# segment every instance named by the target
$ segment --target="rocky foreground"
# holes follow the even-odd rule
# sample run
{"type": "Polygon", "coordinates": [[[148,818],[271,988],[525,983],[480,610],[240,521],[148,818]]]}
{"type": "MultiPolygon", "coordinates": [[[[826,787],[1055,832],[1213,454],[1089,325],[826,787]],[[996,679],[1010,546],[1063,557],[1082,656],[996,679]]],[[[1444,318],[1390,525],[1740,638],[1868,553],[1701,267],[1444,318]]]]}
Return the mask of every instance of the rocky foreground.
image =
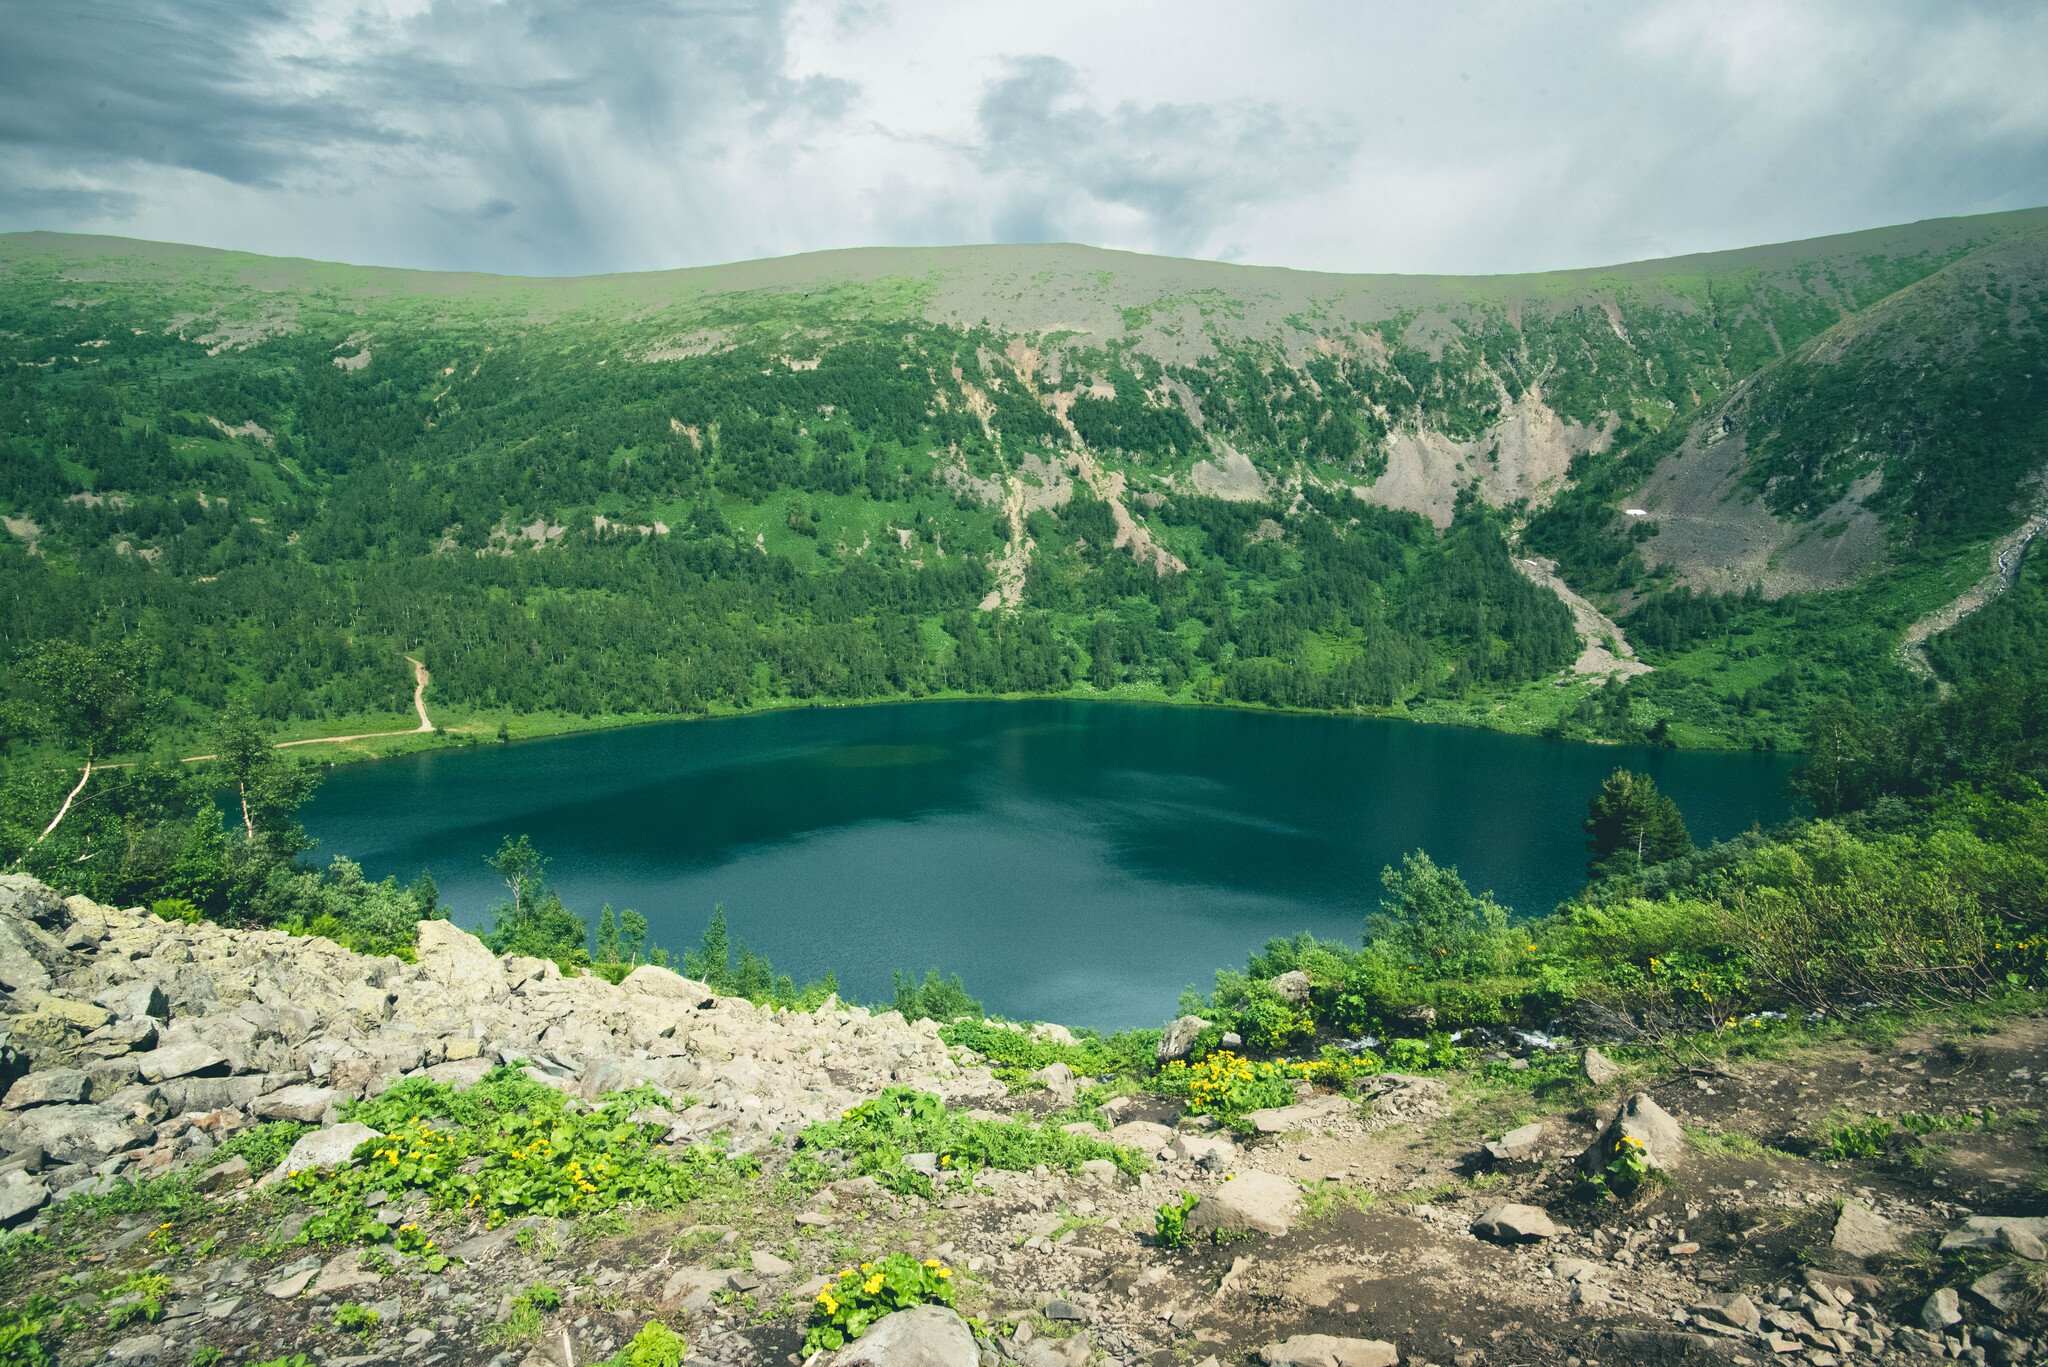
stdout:
{"type": "Polygon", "coordinates": [[[14,1229],[0,1307],[40,1304],[64,1363],[266,1361],[298,1352],[323,1363],[580,1367],[618,1352],[655,1319],[682,1331],[698,1363],[797,1363],[811,1296],[843,1265],[901,1251],[954,1268],[965,1321],[932,1308],[884,1319],[839,1360],[1055,1367],[1209,1358],[1334,1367],[1733,1360],[1831,1364],[1935,1357],[2028,1361],[2043,1295],[2037,1116],[2029,1110],[2048,1032],[2033,1018],[1988,1033],[1930,1032],[1874,1047],[1844,1042],[1741,1067],[1615,1066],[1590,1053],[1575,1074],[1536,1086],[1507,1068],[1435,1080],[1380,1074],[1353,1097],[1326,1093],[1250,1116],[1236,1138],[1167,1096],[1136,1092],[1068,1123],[1151,1160],[1135,1179],[1113,1162],[937,1178],[933,1199],[893,1194],[866,1176],[823,1185],[790,1180],[798,1136],[891,1086],[912,1086],[980,1116],[1038,1117],[1073,1097],[1075,1080],[1057,1066],[1016,1094],[929,1024],[830,1003],[814,1014],[762,1010],[655,967],[617,985],[490,952],[447,922],[422,924],[417,964],[354,955],[320,939],[170,923],[0,877],[0,1221],[14,1229]],[[419,1202],[377,1216],[431,1233],[441,1257],[364,1258],[356,1245],[304,1237],[310,1214],[288,1173],[339,1169],[375,1130],[340,1118],[346,1104],[419,1076],[468,1087],[503,1062],[587,1105],[625,1087],[658,1087],[669,1103],[641,1111],[677,1150],[707,1141],[758,1160],[758,1175],[683,1207],[501,1223],[419,1202]],[[1859,1162],[1794,1157],[1833,1116],[1938,1117],[1927,1139],[1879,1144],[1859,1162]],[[219,1149],[277,1120],[312,1126],[266,1174],[219,1149]],[[125,1194],[182,1174],[208,1203],[168,1228],[125,1194]],[[1643,1158],[1641,1187],[1605,1197],[1584,1179],[1627,1139],[1643,1158]],[[1157,1209],[1194,1195],[1182,1248],[1153,1238],[1157,1209]]]}

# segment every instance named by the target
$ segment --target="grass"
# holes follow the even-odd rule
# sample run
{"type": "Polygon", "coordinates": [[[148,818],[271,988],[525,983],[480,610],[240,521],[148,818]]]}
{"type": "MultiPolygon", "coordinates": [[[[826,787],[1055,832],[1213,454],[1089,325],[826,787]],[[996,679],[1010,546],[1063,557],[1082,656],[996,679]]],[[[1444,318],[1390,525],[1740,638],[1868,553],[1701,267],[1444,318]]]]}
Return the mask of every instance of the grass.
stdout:
{"type": "Polygon", "coordinates": [[[1343,1210],[1369,1211],[1377,1204],[1377,1196],[1371,1189],[1322,1180],[1304,1190],[1302,1204],[1304,1218],[1313,1223],[1333,1218],[1343,1210]]]}

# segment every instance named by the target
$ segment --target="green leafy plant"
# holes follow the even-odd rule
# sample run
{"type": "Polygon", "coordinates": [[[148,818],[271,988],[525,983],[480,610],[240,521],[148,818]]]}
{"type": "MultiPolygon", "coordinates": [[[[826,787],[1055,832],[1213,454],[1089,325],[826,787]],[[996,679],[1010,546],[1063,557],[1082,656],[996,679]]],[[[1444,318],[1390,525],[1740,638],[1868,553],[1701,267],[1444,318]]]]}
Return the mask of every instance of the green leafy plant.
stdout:
{"type": "Polygon", "coordinates": [[[355,1303],[344,1303],[334,1310],[334,1320],[336,1327],[346,1332],[355,1332],[366,1338],[372,1335],[378,1327],[381,1317],[378,1312],[355,1303]]]}
{"type": "Polygon", "coordinates": [[[650,1320],[619,1353],[610,1360],[611,1367],[680,1367],[687,1353],[687,1343],[684,1337],[659,1320],[650,1320]]]}
{"type": "Polygon", "coordinates": [[[224,1350],[213,1344],[203,1344],[195,1347],[189,1356],[189,1367],[215,1367],[225,1356],[224,1350]]]}
{"type": "Polygon", "coordinates": [[[502,1323],[491,1326],[486,1332],[487,1340],[503,1344],[532,1344],[538,1342],[542,1332],[544,1314],[559,1308],[563,1299],[560,1290],[542,1281],[527,1288],[514,1298],[509,1315],[502,1323]]]}
{"type": "Polygon", "coordinates": [[[876,1319],[925,1303],[953,1307],[956,1298],[951,1269],[935,1259],[918,1260],[908,1254],[896,1253],[843,1270],[815,1299],[804,1346],[806,1353],[837,1350],[850,1340],[858,1339],[876,1319]]]}
{"type": "Polygon", "coordinates": [[[22,1307],[0,1309],[0,1367],[43,1367],[52,1360],[42,1338],[49,1328],[50,1318],[58,1303],[46,1295],[32,1294],[22,1307]]]}
{"type": "Polygon", "coordinates": [[[1318,1065],[1250,1061],[1227,1051],[1217,1051],[1192,1064],[1173,1062],[1161,1070],[1154,1084],[1165,1093],[1187,1097],[1189,1112],[1229,1118],[1254,1110],[1289,1105],[1295,1100],[1295,1087],[1314,1073],[1318,1065]]]}
{"type": "Polygon", "coordinates": [[[170,1278],[158,1273],[137,1273],[129,1277],[112,1293],[113,1297],[105,1310],[110,1327],[119,1328],[138,1320],[153,1323],[162,1317],[164,1299],[171,1290],[170,1278]]]}
{"type": "Polygon", "coordinates": [[[1883,1155],[1893,1131],[1892,1123],[1882,1117],[1863,1121],[1848,1121],[1838,1125],[1823,1127],[1817,1137],[1820,1143],[1820,1156],[1825,1159],[1844,1160],[1874,1159],[1883,1155]]]}
{"type": "Polygon", "coordinates": [[[1177,1200],[1169,1200],[1158,1207],[1155,1216],[1155,1239],[1159,1246],[1167,1248],[1179,1248],[1187,1246],[1192,1238],[1187,1229],[1187,1218],[1201,1200],[1198,1193],[1185,1193],[1177,1200]]]}
{"type": "Polygon", "coordinates": [[[276,1121],[258,1125],[234,1134],[210,1153],[199,1166],[203,1170],[233,1157],[241,1157],[248,1163],[251,1175],[261,1177],[283,1161],[299,1138],[318,1127],[291,1121],[276,1121]]]}

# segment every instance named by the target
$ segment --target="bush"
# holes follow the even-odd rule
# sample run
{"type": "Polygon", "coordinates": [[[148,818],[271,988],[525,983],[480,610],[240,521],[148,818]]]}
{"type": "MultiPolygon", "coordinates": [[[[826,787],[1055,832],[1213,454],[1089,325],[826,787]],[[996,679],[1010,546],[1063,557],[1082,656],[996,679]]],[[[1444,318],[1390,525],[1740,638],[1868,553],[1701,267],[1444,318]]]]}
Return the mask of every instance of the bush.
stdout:
{"type": "Polygon", "coordinates": [[[650,1320],[611,1362],[614,1367],[680,1367],[687,1353],[687,1340],[659,1320],[650,1320]]]}
{"type": "Polygon", "coordinates": [[[208,1155],[201,1168],[209,1168],[238,1155],[247,1161],[252,1175],[260,1177],[281,1163],[301,1136],[319,1127],[290,1121],[275,1121],[256,1126],[233,1135],[208,1155]]]}
{"type": "Polygon", "coordinates": [[[1174,1249],[1186,1246],[1191,1240],[1186,1223],[1188,1216],[1200,1202],[1199,1193],[1185,1193],[1177,1200],[1171,1200],[1159,1206],[1155,1216],[1155,1238],[1159,1246],[1174,1249]]]}
{"type": "Polygon", "coordinates": [[[890,1314],[924,1304],[955,1305],[952,1270],[935,1259],[920,1261],[908,1254],[896,1253],[843,1270],[815,1299],[804,1346],[805,1352],[833,1351],[862,1336],[873,1322],[890,1314]]]}
{"type": "Polygon", "coordinates": [[[1188,1098],[1188,1112],[1230,1119],[1250,1111],[1292,1104],[1297,1084],[1313,1075],[1319,1065],[1249,1061],[1225,1051],[1210,1054],[1193,1065],[1175,1061],[1161,1070],[1156,1084],[1161,1091],[1188,1098]]]}

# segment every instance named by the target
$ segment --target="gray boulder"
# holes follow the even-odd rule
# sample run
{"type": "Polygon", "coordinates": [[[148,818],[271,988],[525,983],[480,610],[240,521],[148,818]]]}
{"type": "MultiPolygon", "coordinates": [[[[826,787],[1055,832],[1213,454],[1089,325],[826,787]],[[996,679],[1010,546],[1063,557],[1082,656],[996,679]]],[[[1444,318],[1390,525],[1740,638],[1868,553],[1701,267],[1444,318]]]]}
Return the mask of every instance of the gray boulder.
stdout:
{"type": "Polygon", "coordinates": [[[1542,1209],[1522,1204],[1500,1203],[1489,1208],[1471,1224],[1470,1231],[1479,1237],[1502,1243],[1533,1242],[1557,1236],[1563,1232],[1542,1209]]]}
{"type": "Polygon", "coordinates": [[[154,1126],[111,1104],[47,1105],[20,1112],[0,1136],[8,1150],[19,1150],[35,1144],[60,1163],[82,1162],[97,1163],[109,1156],[146,1145],[155,1138],[154,1126]]]}
{"type": "Polygon", "coordinates": [[[122,1362],[149,1360],[165,1355],[169,1350],[169,1345],[164,1336],[157,1334],[147,1334],[123,1340],[107,1348],[106,1355],[111,1361],[122,1362]]]}
{"type": "Polygon", "coordinates": [[[504,968],[479,939],[444,920],[431,920],[418,923],[417,965],[428,978],[448,991],[451,996],[467,1001],[494,1000],[504,995],[508,987],[504,968]]]}
{"type": "Polygon", "coordinates": [[[1074,1097],[1076,1084],[1072,1069],[1064,1063],[1054,1063],[1031,1074],[1033,1079],[1044,1084],[1055,1097],[1064,1103],[1071,1103],[1074,1097]]]}
{"type": "Polygon", "coordinates": [[[1919,1318],[1923,1327],[1934,1333],[1940,1333],[1961,1320],[1960,1297],[1953,1288],[1941,1288],[1930,1295],[1922,1305],[1919,1318]]]}
{"type": "Polygon", "coordinates": [[[1269,1367],[1396,1367],[1400,1358],[1394,1345],[1383,1341],[1306,1334],[1292,1336],[1284,1341],[1268,1344],[1259,1350],[1259,1358],[1269,1367]]]}
{"type": "Polygon", "coordinates": [[[9,1088],[0,1107],[9,1110],[19,1110],[31,1107],[55,1104],[77,1104],[88,1100],[92,1082],[85,1071],[73,1069],[53,1069],[22,1076],[9,1088]]]}
{"type": "Polygon", "coordinates": [[[1691,1307],[1691,1313],[1698,1318],[1750,1333],[1759,1332],[1762,1314],[1747,1296],[1732,1293],[1711,1297],[1691,1307]]]}
{"type": "Polygon", "coordinates": [[[183,1042],[153,1049],[139,1063],[140,1074],[147,1082],[162,1082],[197,1075],[225,1075],[229,1068],[229,1061],[226,1055],[203,1043],[195,1042],[183,1042]]]}
{"type": "Polygon", "coordinates": [[[1865,1203],[1851,1199],[1843,1202],[1831,1243],[1833,1250],[1859,1258],[1899,1252],[1904,1247],[1902,1231],[1888,1220],[1878,1215],[1865,1203]]]}
{"type": "Polygon", "coordinates": [[[1544,1134],[1544,1126],[1540,1120],[1507,1132],[1501,1139],[1484,1144],[1484,1151],[1493,1166],[1525,1165],[1540,1159],[1540,1147],[1544,1134]]]}
{"type": "Polygon", "coordinates": [[[0,1177],[0,1227],[11,1227],[31,1217],[51,1199],[50,1187],[40,1176],[18,1169],[0,1177]]]}
{"type": "Polygon", "coordinates": [[[2027,1271],[2021,1264],[2009,1263],[1974,1281],[1969,1288],[1972,1294],[1996,1310],[2003,1312],[2017,1306],[2026,1294],[2028,1283],[2027,1271]]]}
{"type": "Polygon", "coordinates": [[[1580,1069],[1583,1079],[1595,1085],[1606,1086],[1621,1076],[1621,1067],[1608,1059],[1598,1048],[1588,1047],[1580,1058],[1580,1069]]]}
{"type": "Polygon", "coordinates": [[[348,1098],[348,1094],[334,1089],[300,1083],[259,1097],[248,1103],[249,1114],[261,1120],[286,1120],[309,1124],[318,1123],[329,1108],[348,1098]]]}
{"type": "Polygon", "coordinates": [[[1192,1015],[1186,1015],[1167,1023],[1163,1029],[1161,1038],[1156,1050],[1157,1061],[1162,1064],[1186,1058],[1197,1036],[1211,1024],[1207,1021],[1192,1015]]]}
{"type": "Polygon", "coordinates": [[[1603,1172],[1631,1139],[1639,1144],[1649,1168],[1666,1171],[1674,1169],[1682,1162],[1686,1142],[1680,1125],[1646,1093],[1636,1093],[1625,1100],[1613,1118],[1579,1158],[1582,1170],[1595,1173],[1603,1172]]]}
{"type": "Polygon", "coordinates": [[[94,997],[93,1001],[119,1017],[138,1018],[150,1018],[166,1023],[169,1018],[169,1002],[161,986],[154,981],[122,983],[108,988],[94,997]]]}
{"type": "Polygon", "coordinates": [[[359,1122],[348,1122],[301,1136],[275,1172],[285,1177],[303,1169],[334,1168],[347,1163],[356,1148],[366,1141],[378,1137],[380,1132],[359,1122]]]}
{"type": "Polygon", "coordinates": [[[1283,999],[1297,1004],[1308,1001],[1312,986],[1309,976],[1305,971],[1295,970],[1280,975],[1269,981],[1268,986],[1283,999]]]}
{"type": "Polygon", "coordinates": [[[972,1334],[957,1312],[943,1306],[922,1305],[886,1316],[869,1327],[863,1336],[842,1348],[828,1360],[829,1367],[977,1367],[978,1355],[972,1334]]]}
{"type": "Polygon", "coordinates": [[[685,977],[669,969],[654,965],[642,965],[627,975],[619,985],[623,990],[696,1006],[715,1000],[716,993],[705,984],[685,977]]]}
{"type": "Polygon", "coordinates": [[[1189,1230],[1200,1235],[1260,1233],[1285,1236],[1299,1204],[1300,1192],[1294,1183],[1269,1173],[1253,1171],[1239,1174],[1204,1195],[1186,1222],[1189,1230]]]}

